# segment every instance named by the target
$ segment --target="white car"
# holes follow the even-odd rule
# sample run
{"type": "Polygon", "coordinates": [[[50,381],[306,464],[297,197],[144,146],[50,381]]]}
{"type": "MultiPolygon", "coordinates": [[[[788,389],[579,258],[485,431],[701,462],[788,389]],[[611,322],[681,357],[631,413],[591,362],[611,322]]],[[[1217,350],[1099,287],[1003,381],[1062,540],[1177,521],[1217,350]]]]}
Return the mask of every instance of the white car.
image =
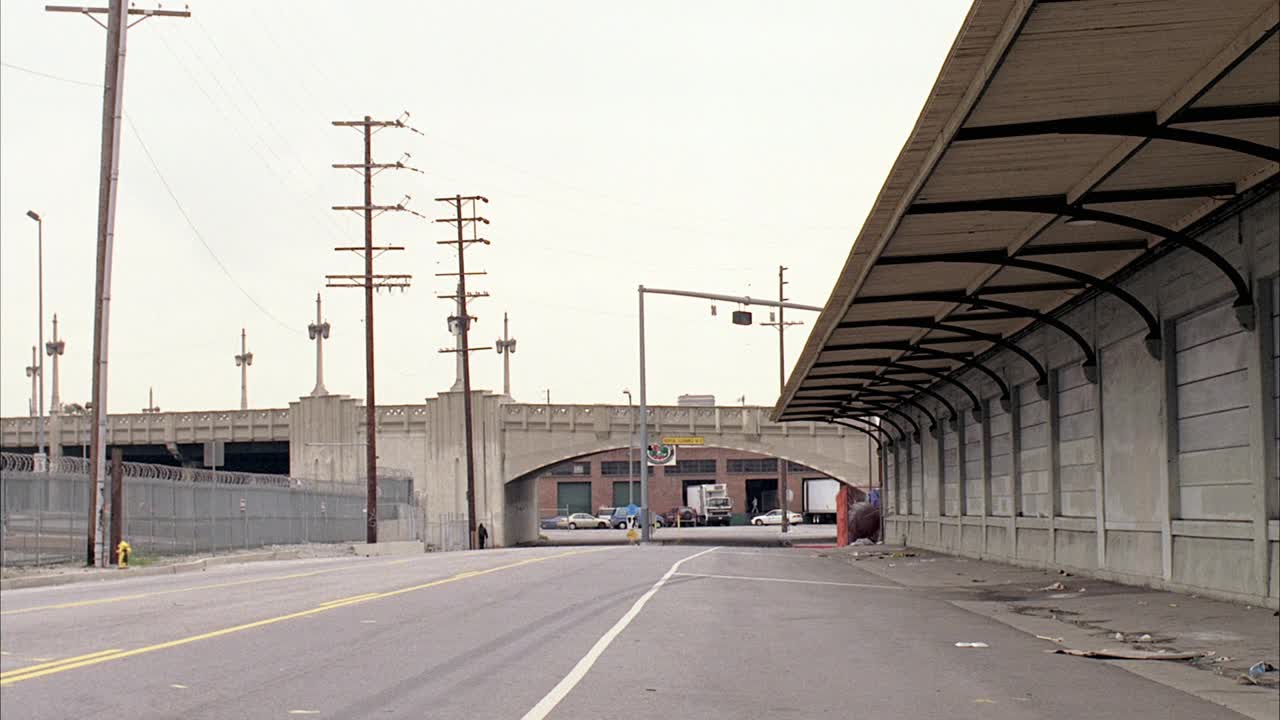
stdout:
{"type": "Polygon", "coordinates": [[[608,528],[608,522],[597,517],[589,513],[573,513],[567,519],[567,528],[571,530],[582,528],[608,528]]]}
{"type": "MultiPolygon", "coordinates": [[[[781,525],[782,521],[782,510],[776,509],[762,515],[755,516],[752,520],[752,524],[757,526],[770,525],[781,525]]],[[[797,525],[803,523],[803,516],[799,513],[788,511],[788,520],[790,525],[797,525]]]]}

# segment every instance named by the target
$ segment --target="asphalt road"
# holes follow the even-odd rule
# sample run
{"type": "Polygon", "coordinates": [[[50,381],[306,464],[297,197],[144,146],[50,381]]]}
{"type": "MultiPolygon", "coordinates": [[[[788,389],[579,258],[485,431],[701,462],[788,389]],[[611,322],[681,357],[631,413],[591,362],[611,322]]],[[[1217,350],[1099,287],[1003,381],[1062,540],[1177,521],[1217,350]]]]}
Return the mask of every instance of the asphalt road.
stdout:
{"type": "Polygon", "coordinates": [[[960,610],[929,591],[904,588],[812,549],[654,546],[520,549],[383,558],[298,561],[222,567],[203,573],[3,592],[0,602],[0,716],[8,718],[618,718],[1078,718],[1237,718],[1217,706],[1098,661],[1044,654],[1045,643],[997,622],[960,610]],[[956,641],[988,642],[986,649],[956,649],[956,641]]]}

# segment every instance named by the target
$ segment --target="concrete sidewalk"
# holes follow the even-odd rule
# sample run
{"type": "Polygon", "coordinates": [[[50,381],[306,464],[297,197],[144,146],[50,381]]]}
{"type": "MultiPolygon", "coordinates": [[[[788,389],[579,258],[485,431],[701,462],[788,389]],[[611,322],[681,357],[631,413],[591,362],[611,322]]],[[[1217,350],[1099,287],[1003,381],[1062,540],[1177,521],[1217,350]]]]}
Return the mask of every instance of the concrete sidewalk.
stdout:
{"type": "Polygon", "coordinates": [[[856,567],[909,587],[936,593],[953,604],[1044,639],[1046,653],[1061,649],[1095,650],[1110,649],[1199,652],[1204,656],[1191,661],[1113,660],[1078,658],[1078,662],[1115,664],[1137,674],[1219,704],[1246,715],[1273,720],[1280,715],[1280,673],[1268,672],[1259,686],[1240,679],[1251,665],[1261,661],[1280,666],[1280,618],[1270,609],[1112,583],[1091,578],[950,556],[916,549],[879,545],[826,551],[832,557],[841,557],[856,567]]]}

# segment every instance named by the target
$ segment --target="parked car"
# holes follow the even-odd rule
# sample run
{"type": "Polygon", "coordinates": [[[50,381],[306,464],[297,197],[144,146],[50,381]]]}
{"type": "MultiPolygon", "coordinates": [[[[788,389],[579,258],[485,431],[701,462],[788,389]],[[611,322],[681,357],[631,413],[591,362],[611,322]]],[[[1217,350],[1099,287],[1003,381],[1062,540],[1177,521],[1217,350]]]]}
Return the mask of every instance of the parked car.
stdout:
{"type": "MultiPolygon", "coordinates": [[[[752,524],[757,526],[768,525],[780,525],[782,521],[782,510],[776,509],[752,518],[752,524]]],[[[799,513],[792,511],[788,511],[788,516],[789,524],[794,525],[800,525],[803,521],[803,516],[799,513]]]]}
{"type": "Polygon", "coordinates": [[[589,513],[574,513],[567,517],[567,528],[571,530],[582,528],[607,528],[609,523],[589,513]]]}
{"type": "Polygon", "coordinates": [[[541,521],[541,529],[563,529],[567,528],[568,520],[566,516],[555,516],[553,517],[543,518],[541,521]]]}
{"type": "Polygon", "coordinates": [[[611,523],[612,517],[616,511],[616,507],[609,507],[603,506],[597,509],[596,517],[603,520],[607,523],[611,523]]]}
{"type": "MultiPolygon", "coordinates": [[[[610,519],[610,525],[615,529],[622,529],[627,527],[629,521],[633,516],[628,511],[628,507],[618,507],[610,519]]],[[[650,515],[653,527],[663,527],[668,524],[665,518],[659,513],[651,511],[650,515]]]]}
{"type": "Polygon", "coordinates": [[[668,510],[663,516],[664,522],[669,526],[674,526],[678,524],[682,526],[697,526],[698,514],[692,507],[686,506],[681,506],[668,510]]]}

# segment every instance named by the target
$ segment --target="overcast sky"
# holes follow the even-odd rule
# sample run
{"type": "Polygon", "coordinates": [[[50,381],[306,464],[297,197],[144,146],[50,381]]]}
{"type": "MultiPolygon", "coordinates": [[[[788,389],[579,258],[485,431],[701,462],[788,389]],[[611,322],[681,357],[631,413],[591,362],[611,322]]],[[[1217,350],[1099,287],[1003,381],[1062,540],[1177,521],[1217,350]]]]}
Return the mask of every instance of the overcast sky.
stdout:
{"type": "MultiPolygon", "coordinates": [[[[411,194],[410,207],[434,219],[448,210],[430,199],[454,193],[487,195],[490,245],[468,251],[468,267],[489,272],[472,283],[492,296],[475,302],[473,344],[492,345],[507,311],[518,346],[512,365],[513,396],[522,401],[593,403],[625,402],[622,389],[637,390],[636,285],[776,297],[777,265],[786,264],[794,301],[822,305],[861,223],[917,115],[969,5],[959,0],[900,2],[375,2],[193,1],[193,19],[149,19],[129,32],[110,340],[110,411],[137,412],[152,387],[163,410],[237,408],[240,378],[234,360],[243,326],[254,358],[248,381],[251,407],[283,407],[314,386],[314,346],[305,333],[320,290],[333,331],[324,353],[329,391],[364,396],[363,304],[360,290],[323,289],[325,273],[360,273],[361,261],[332,247],[362,243],[361,220],[328,207],[362,201],[360,177],[329,165],[362,160],[360,135],[329,122],[363,116],[392,119],[407,111],[424,136],[389,129],[374,136],[374,161],[395,161],[406,151],[425,174],[384,172],[375,182],[375,202],[393,203],[411,194]]],[[[61,369],[63,402],[89,400],[96,213],[105,32],[82,15],[46,13],[41,2],[5,0],[0,12],[0,413],[26,415],[31,384],[24,374],[36,336],[36,227],[24,212],[34,208],[45,220],[45,313],[57,313],[67,346],[61,369]]],[[[378,259],[379,272],[413,274],[413,288],[377,298],[378,403],[419,403],[453,384],[446,301],[452,281],[434,275],[454,268],[449,226],[389,213],[375,221],[375,242],[407,247],[378,259]]],[[[729,324],[730,306],[651,296],[647,306],[650,403],[673,403],[681,393],[714,393],[721,403],[773,404],[778,392],[776,331],[729,324]]],[[[473,356],[474,387],[501,390],[501,359],[491,351],[473,356]]],[[[788,372],[809,332],[814,315],[797,313],[807,324],[787,331],[788,372]]]]}

